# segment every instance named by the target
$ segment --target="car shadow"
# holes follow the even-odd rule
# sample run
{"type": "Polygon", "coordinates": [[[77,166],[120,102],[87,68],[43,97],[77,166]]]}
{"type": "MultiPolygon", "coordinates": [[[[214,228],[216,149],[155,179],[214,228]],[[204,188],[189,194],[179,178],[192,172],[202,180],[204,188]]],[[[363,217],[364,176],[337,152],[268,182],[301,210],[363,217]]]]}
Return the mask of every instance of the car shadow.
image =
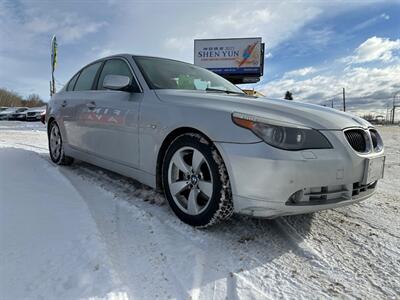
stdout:
{"type": "MultiPolygon", "coordinates": [[[[173,297],[191,297],[190,291],[200,288],[201,294],[206,294],[212,285],[223,279],[226,290],[228,285],[237,285],[239,280],[241,285],[249,285],[242,275],[256,270],[270,279],[282,276],[280,269],[287,268],[288,258],[281,258],[287,256],[297,256],[307,260],[316,258],[314,253],[301,244],[312,226],[313,214],[284,217],[273,219],[257,219],[244,216],[235,215],[229,220],[206,229],[196,229],[179,221],[167,204],[163,195],[132,179],[78,160],[70,167],[61,169],[63,173],[73,183],[77,174],[81,179],[100,187],[113,195],[114,201],[105,200],[102,202],[94,197],[84,197],[91,213],[107,243],[113,252],[117,265],[123,264],[130,267],[125,278],[132,278],[131,284],[136,291],[143,289],[144,282],[133,282],[143,270],[137,268],[138,258],[125,250],[139,247],[147,253],[140,253],[145,256],[138,260],[149,269],[153,268],[151,261],[162,255],[164,259],[163,273],[176,279],[178,290],[174,287],[173,297]]],[[[227,298],[237,298],[234,293],[227,298]]],[[[138,296],[149,296],[139,292],[138,296]]],[[[262,291],[258,296],[264,297],[262,291]]]]}

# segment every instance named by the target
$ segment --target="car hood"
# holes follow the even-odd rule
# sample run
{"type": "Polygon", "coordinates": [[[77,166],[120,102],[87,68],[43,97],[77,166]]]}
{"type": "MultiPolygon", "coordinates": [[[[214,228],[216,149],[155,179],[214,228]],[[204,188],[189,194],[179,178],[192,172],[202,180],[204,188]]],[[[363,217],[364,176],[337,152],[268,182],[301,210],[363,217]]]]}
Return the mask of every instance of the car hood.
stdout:
{"type": "Polygon", "coordinates": [[[26,113],[30,112],[29,113],[35,112],[33,113],[42,113],[46,111],[45,109],[31,109],[24,112],[26,113]]]}
{"type": "Polygon", "coordinates": [[[356,116],[333,109],[317,105],[303,103],[292,101],[266,98],[264,97],[260,98],[215,92],[180,90],[154,90],[161,101],[182,105],[224,111],[231,113],[236,112],[245,113],[273,120],[305,126],[311,128],[323,130],[339,130],[350,127],[368,127],[372,125],[363,119],[356,116]]]}

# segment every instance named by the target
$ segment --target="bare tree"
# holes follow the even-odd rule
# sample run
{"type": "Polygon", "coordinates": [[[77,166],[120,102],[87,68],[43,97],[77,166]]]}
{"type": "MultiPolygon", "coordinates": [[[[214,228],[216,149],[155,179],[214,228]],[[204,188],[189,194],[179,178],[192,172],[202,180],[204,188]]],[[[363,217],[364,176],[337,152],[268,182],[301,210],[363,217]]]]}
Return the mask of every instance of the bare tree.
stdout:
{"type": "Polygon", "coordinates": [[[14,92],[6,89],[0,89],[0,106],[5,106],[10,107],[17,106],[21,106],[23,100],[21,96],[14,92]]]}
{"type": "Polygon", "coordinates": [[[13,107],[25,106],[28,107],[35,107],[44,106],[45,102],[41,99],[39,95],[35,94],[31,94],[25,99],[17,93],[13,91],[1,88],[0,89],[0,106],[13,107]]]}
{"type": "Polygon", "coordinates": [[[26,99],[24,102],[24,106],[31,107],[37,107],[45,105],[45,104],[38,94],[30,94],[26,99]]]}

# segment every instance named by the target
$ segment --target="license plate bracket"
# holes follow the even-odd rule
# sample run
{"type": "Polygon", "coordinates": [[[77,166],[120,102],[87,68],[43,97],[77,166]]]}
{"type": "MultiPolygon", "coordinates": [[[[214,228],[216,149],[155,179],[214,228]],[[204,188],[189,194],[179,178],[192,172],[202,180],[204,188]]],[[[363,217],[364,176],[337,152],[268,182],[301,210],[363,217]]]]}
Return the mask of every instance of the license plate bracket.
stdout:
{"type": "Polygon", "coordinates": [[[382,178],[383,178],[384,172],[385,160],[386,156],[380,156],[382,157],[371,158],[367,158],[365,161],[365,167],[364,171],[363,184],[369,184],[374,182],[382,178]]]}

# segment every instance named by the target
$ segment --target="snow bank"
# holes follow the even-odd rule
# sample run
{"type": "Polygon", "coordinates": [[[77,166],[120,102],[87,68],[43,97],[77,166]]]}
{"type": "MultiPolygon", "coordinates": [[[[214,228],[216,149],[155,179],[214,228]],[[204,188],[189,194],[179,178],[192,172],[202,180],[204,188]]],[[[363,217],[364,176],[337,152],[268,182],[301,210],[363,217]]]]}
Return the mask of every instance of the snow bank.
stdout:
{"type": "Polygon", "coordinates": [[[36,299],[71,299],[95,297],[106,297],[123,292],[118,279],[113,273],[100,235],[87,207],[75,190],[56,168],[37,154],[29,151],[9,148],[0,150],[0,263],[0,298],[7,299],[21,299],[25,298],[36,299]]]}

